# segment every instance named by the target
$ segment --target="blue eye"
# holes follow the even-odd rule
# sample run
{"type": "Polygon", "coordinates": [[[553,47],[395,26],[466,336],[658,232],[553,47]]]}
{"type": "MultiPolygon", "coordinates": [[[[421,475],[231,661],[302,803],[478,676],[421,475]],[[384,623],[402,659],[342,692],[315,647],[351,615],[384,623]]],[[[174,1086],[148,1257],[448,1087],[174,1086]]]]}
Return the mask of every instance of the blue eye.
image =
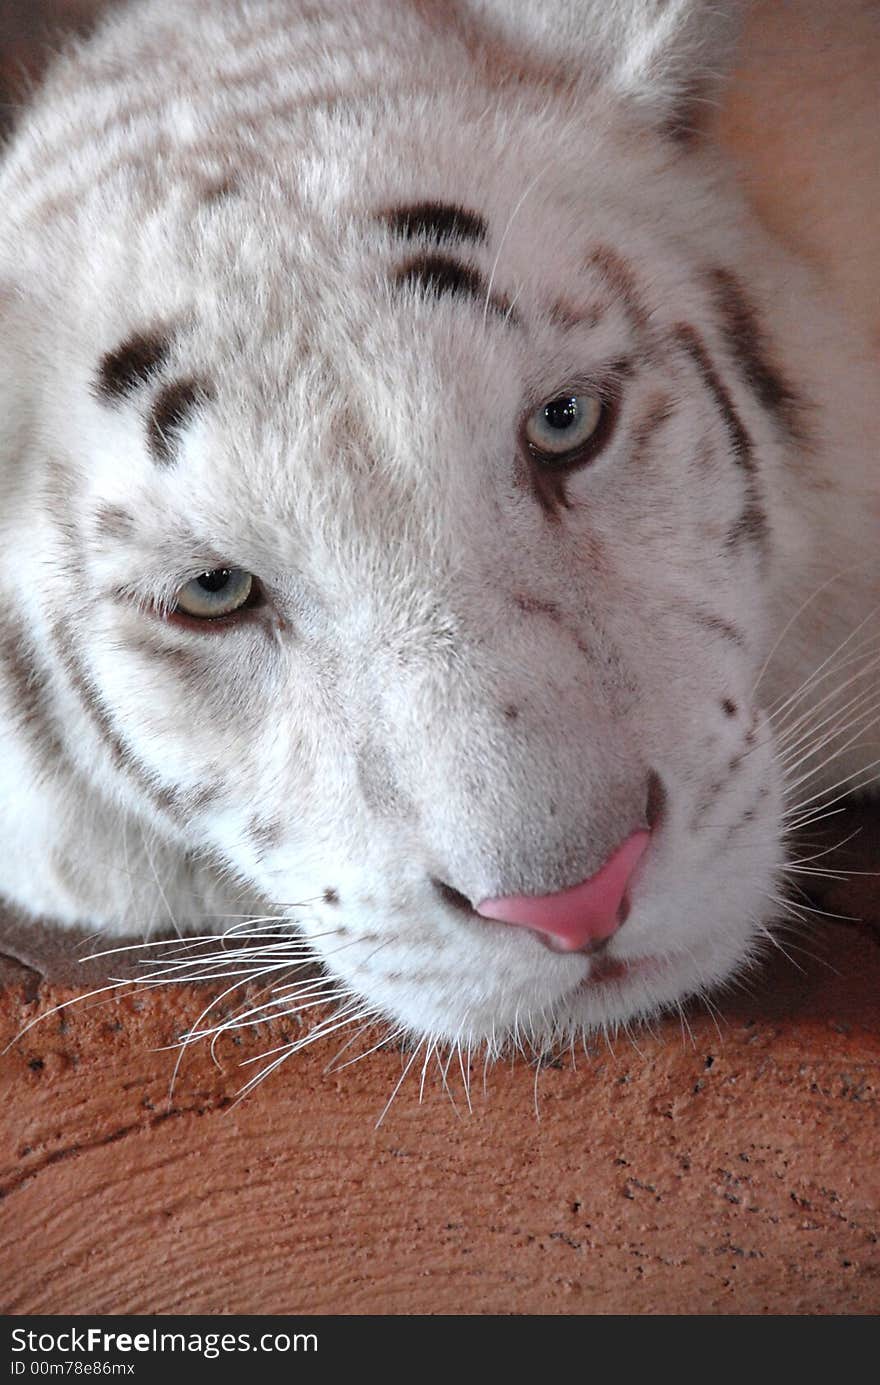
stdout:
{"type": "Polygon", "coordinates": [[[178,592],[174,613],[187,615],[196,619],[209,620],[229,615],[247,605],[256,590],[255,580],[251,574],[241,569],[220,568],[203,573],[189,582],[178,592]]]}
{"type": "Polygon", "coordinates": [[[603,401],[596,396],[562,395],[537,408],[526,420],[525,437],[530,448],[539,458],[551,461],[567,459],[585,446],[596,433],[603,418],[603,401]]]}

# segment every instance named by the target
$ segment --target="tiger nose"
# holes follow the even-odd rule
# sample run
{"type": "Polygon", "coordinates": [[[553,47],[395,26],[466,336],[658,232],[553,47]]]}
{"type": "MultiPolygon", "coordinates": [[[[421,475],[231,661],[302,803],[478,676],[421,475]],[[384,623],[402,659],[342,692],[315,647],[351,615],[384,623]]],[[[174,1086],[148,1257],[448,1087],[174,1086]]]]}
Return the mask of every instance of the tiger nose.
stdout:
{"type": "Polygon", "coordinates": [[[612,936],[625,919],[627,890],[636,868],[650,841],[650,831],[641,830],[635,832],[617,848],[594,875],[577,885],[551,894],[539,896],[515,895],[484,900],[476,906],[476,912],[486,918],[532,929],[546,936],[554,948],[561,951],[575,951],[605,940],[612,936]]]}

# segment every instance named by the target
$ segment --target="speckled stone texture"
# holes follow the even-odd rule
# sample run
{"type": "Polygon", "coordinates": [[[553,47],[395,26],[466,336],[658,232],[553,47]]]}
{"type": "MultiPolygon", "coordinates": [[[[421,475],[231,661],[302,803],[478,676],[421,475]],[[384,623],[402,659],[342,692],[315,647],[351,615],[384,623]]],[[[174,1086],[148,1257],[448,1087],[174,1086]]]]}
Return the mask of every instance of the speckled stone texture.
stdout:
{"type": "MultiPolygon", "coordinates": [[[[869,874],[830,884],[820,899],[824,909],[868,922],[822,918],[742,994],[721,999],[719,1022],[695,1009],[684,1032],[676,1018],[628,1043],[537,1072],[524,1064],[473,1072],[470,1113],[455,1066],[444,1083],[431,1072],[419,1106],[417,1074],[407,1078],[382,1125],[375,1125],[404,1068],[406,1056],[382,1049],[343,1071],[325,1072],[342,1039],[306,1049],[239,1105],[235,1095],[254,1068],[240,1065],[284,1040],[282,1029],[245,1030],[218,1045],[214,1063],[204,1047],[189,1050],[172,1094],[175,1038],[200,1015],[209,993],[192,987],[85,1000],[50,1015],[98,979],[77,960],[83,949],[76,939],[22,931],[0,919],[0,950],[24,960],[0,965],[0,1046],[15,1039],[0,1068],[0,1309],[22,1313],[217,1313],[866,1314],[880,1311],[880,952],[878,880],[869,874]],[[14,1039],[39,1014],[48,1018],[14,1039]]],[[[819,258],[809,200],[815,139],[780,152],[779,123],[763,121],[758,80],[747,72],[726,115],[728,135],[750,159],[757,199],[783,234],[808,226],[808,249],[819,258]]],[[[0,98],[9,103],[11,69],[36,68],[44,23],[85,19],[96,0],[6,0],[0,13],[0,98]]],[[[834,863],[855,871],[880,869],[880,825],[876,815],[834,823],[838,841],[857,825],[861,834],[834,863]]],[[[769,46],[751,45],[753,75],[778,52],[821,51],[801,25],[786,37],[773,28],[784,8],[769,3],[757,9],[770,17],[769,46]]],[[[857,311],[866,302],[840,271],[842,291],[857,311]]],[[[869,7],[845,1],[863,26],[869,7]]]]}
{"type": "MultiPolygon", "coordinates": [[[[234,1094],[253,1069],[239,1065],[282,1040],[278,1028],[218,1044],[215,1067],[204,1049],[190,1051],[170,1097],[174,1053],[163,1049],[199,1014],[206,994],[191,987],[74,1006],[29,1030],[2,1062],[0,1152],[0,1301],[9,1313],[197,1313],[868,1314],[880,1310],[880,1022],[880,948],[869,928],[839,923],[828,927],[798,970],[783,958],[756,984],[752,998],[724,1002],[718,1026],[704,1013],[689,1016],[693,1040],[672,1020],[631,1044],[537,1072],[522,1064],[473,1073],[472,1112],[468,1112],[458,1071],[449,1070],[449,1093],[432,1073],[419,1106],[417,1075],[407,1078],[380,1128],[375,1123],[403,1069],[404,1056],[383,1050],[340,1072],[324,1073],[339,1041],[307,1049],[238,1106],[234,1094]]],[[[30,992],[23,974],[0,995],[2,1038],[75,992],[45,983],[30,992]]]]}

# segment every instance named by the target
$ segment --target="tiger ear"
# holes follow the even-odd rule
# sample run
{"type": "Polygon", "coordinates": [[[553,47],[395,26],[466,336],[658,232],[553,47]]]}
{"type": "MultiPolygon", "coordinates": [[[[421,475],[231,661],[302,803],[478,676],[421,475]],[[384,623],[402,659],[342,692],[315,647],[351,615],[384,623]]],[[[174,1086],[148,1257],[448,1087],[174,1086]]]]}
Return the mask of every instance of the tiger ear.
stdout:
{"type": "Polygon", "coordinates": [[[465,0],[465,5],[479,25],[519,51],[570,78],[577,85],[619,99],[656,128],[678,139],[699,134],[719,99],[719,88],[733,64],[744,15],[752,0],[517,0],[465,0]]]}

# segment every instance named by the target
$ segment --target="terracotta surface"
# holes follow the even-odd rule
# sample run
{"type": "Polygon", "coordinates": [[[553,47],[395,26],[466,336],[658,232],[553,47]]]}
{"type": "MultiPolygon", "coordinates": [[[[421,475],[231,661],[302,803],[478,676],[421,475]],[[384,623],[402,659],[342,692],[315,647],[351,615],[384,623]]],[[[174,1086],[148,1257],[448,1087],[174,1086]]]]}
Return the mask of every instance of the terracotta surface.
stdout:
{"type": "MultiPolygon", "coordinates": [[[[0,1062],[0,1305],[13,1314],[110,1312],[597,1313],[870,1313],[880,1311],[880,945],[871,925],[817,917],[815,931],[752,983],[751,995],[723,998],[720,1021],[696,1010],[688,1016],[692,1037],[672,1020],[616,1049],[536,1072],[523,1064],[474,1073],[469,1114],[459,1073],[429,1074],[421,1107],[412,1073],[377,1131],[376,1123],[407,1061],[397,1051],[379,1051],[343,1071],[325,1073],[341,1042],[327,1041],[299,1055],[242,1104],[233,1100],[252,1068],[239,1065],[285,1039],[280,1029],[242,1032],[217,1046],[215,1066],[204,1048],[190,1050],[169,1101],[175,1053],[165,1048],[197,1017],[208,997],[194,987],[82,1001],[31,1028],[0,1062]]],[[[31,1019],[82,993],[98,973],[80,966],[74,939],[22,932],[7,920],[4,949],[26,961],[6,963],[0,1001],[0,1044],[12,1040],[31,1019]]],[[[86,14],[90,0],[6,2],[0,32],[0,83],[12,64],[38,65],[34,36],[47,16],[86,14]]],[[[833,884],[821,900],[824,909],[880,922],[877,881],[866,874],[833,884]]],[[[880,870],[880,827],[875,813],[838,863],[850,869],[880,870]]],[[[734,137],[763,142],[747,86],[730,119],[734,137]]]]}
{"type": "MultiPolygon", "coordinates": [[[[719,1029],[708,1015],[691,1015],[692,1043],[674,1021],[611,1052],[535,1072],[522,1065],[473,1074],[473,1113],[467,1112],[459,1073],[448,1074],[455,1108],[434,1074],[419,1107],[417,1077],[409,1076],[380,1129],[374,1127],[406,1061],[397,1052],[379,1052],[338,1073],[323,1073],[339,1042],[306,1050],[240,1105],[231,1104],[244,1075],[239,1063],[281,1041],[280,1032],[242,1033],[240,1045],[219,1044],[215,1068],[204,1050],[190,1052],[169,1104],[174,1053],[159,1050],[199,1014],[205,995],[191,988],[74,1007],[32,1029],[3,1061],[0,1099],[5,1115],[0,1143],[0,1300],[11,1313],[132,1312],[855,1314],[880,1311],[880,1022],[880,947],[869,929],[837,923],[811,944],[819,960],[801,959],[803,972],[781,958],[750,999],[724,1003],[719,1029]]],[[[69,998],[71,990],[44,984],[30,1001],[22,983],[9,985],[0,999],[0,1027],[7,1038],[41,1009],[69,998]]]]}

